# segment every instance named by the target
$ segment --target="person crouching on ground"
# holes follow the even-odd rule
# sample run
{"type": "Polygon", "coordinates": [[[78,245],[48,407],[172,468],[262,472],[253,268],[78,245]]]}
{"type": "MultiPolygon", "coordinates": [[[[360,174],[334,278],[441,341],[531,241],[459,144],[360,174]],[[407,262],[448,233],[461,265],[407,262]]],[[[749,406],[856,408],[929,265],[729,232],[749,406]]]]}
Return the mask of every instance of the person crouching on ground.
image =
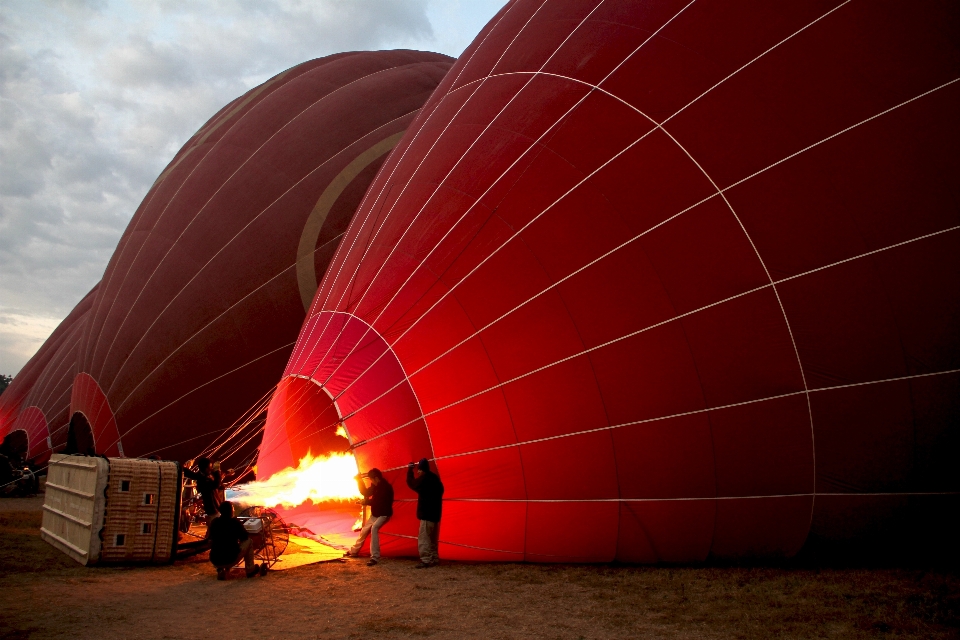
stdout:
{"type": "Polygon", "coordinates": [[[248,533],[240,521],[233,514],[233,504],[229,501],[224,501],[219,506],[219,517],[212,521],[209,528],[209,536],[211,544],[211,548],[209,557],[211,562],[217,569],[217,580],[224,580],[232,567],[243,558],[245,570],[248,578],[258,575],[266,575],[267,567],[266,562],[258,566],[254,559],[254,550],[248,533]]]}
{"type": "Polygon", "coordinates": [[[417,511],[417,516],[420,521],[420,525],[418,537],[418,546],[421,562],[417,564],[415,568],[424,568],[432,566],[439,562],[438,545],[444,487],[438,476],[430,470],[428,459],[423,458],[416,465],[411,462],[408,467],[407,474],[407,485],[418,494],[417,511]]]}
{"type": "Polygon", "coordinates": [[[360,493],[364,496],[363,505],[369,505],[371,509],[371,517],[364,524],[360,531],[359,537],[353,546],[345,555],[356,557],[368,535],[372,538],[370,546],[371,559],[366,565],[371,566],[378,564],[380,557],[380,550],[379,531],[390,519],[393,514],[394,491],[391,484],[383,479],[381,471],[376,468],[371,468],[367,474],[371,484],[367,488],[360,475],[355,476],[360,493]]]}

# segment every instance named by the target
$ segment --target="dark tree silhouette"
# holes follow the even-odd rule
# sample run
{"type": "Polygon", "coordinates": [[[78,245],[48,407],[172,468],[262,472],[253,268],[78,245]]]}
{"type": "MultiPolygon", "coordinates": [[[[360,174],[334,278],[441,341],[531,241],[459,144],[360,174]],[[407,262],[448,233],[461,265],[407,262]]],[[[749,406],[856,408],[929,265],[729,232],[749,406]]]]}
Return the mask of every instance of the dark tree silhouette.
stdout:
{"type": "Polygon", "coordinates": [[[13,377],[8,375],[0,374],[0,395],[7,388],[12,381],[13,377]]]}

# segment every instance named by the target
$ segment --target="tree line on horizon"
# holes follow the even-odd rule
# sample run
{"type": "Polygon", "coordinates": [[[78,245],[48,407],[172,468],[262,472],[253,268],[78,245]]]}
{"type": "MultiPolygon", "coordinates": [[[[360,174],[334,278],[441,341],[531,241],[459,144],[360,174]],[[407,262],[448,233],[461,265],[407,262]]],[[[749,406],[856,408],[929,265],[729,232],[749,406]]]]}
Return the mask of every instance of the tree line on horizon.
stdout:
{"type": "Polygon", "coordinates": [[[0,374],[0,394],[2,394],[5,389],[9,386],[13,379],[13,376],[2,374],[0,374]]]}

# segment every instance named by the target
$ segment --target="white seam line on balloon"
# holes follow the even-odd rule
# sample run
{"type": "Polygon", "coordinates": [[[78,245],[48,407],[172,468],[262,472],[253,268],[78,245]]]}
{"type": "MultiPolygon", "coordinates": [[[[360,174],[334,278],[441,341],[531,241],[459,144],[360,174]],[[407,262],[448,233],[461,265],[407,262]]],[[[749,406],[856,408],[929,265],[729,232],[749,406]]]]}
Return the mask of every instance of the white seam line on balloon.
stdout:
{"type": "MultiPolygon", "coordinates": [[[[826,17],[852,1],[853,0],[846,0],[818,18],[769,48],[719,81],[685,105],[661,123],[664,124],[683,111],[711,91],[734,75],[735,75],[771,51],[826,17]]],[[[452,93],[468,86],[478,81],[477,79],[449,91],[452,93]]],[[[530,72],[510,72],[513,73],[532,73],[530,72]]]]}
{"type": "MultiPolygon", "coordinates": [[[[144,222],[143,220],[137,220],[137,225],[131,230],[128,236],[125,232],[121,240],[121,244],[119,254],[116,254],[116,259],[112,256],[109,262],[106,270],[109,275],[107,281],[101,283],[102,286],[94,303],[95,307],[91,311],[93,319],[90,326],[96,326],[96,320],[99,316],[102,309],[105,296],[98,295],[106,292],[115,275],[119,272],[115,269],[110,268],[119,264],[131,243],[133,237],[138,231],[140,224],[144,222]]],[[[81,358],[85,360],[89,357],[95,358],[100,339],[106,320],[113,308],[116,296],[123,287],[131,271],[143,248],[142,243],[129,266],[120,279],[118,286],[117,294],[111,299],[110,304],[106,309],[104,322],[99,325],[95,341],[92,336],[85,336],[84,341],[84,351],[81,358]]],[[[159,190],[160,183],[156,182],[151,187],[148,192],[147,198],[135,212],[133,217],[136,218],[137,213],[145,212],[152,202],[159,190]]],[[[161,174],[166,173],[168,168],[172,169],[186,158],[186,154],[181,157],[179,151],[170,162],[161,174]]],[[[224,107],[207,122],[204,125],[201,130],[205,129],[228,107],[224,107]]],[[[162,219],[166,210],[166,205],[151,228],[155,227],[162,219]]],[[[212,148],[198,158],[194,169],[201,163],[209,152],[212,148]]],[[[189,144],[195,140],[199,139],[199,131],[186,142],[189,144]]],[[[184,181],[186,181],[192,175],[193,169],[191,169],[184,181]]],[[[175,192],[173,197],[175,198],[183,184],[181,184],[175,192]]],[[[225,136],[232,128],[232,126],[224,131],[225,136]]],[[[150,234],[150,230],[144,232],[148,237],[150,234]]],[[[233,100],[230,104],[237,101],[233,100]]],[[[236,99],[242,99],[242,96],[236,99]]]]}
{"type": "MultiPolygon", "coordinates": [[[[665,129],[662,122],[658,127],[676,143],[697,166],[712,184],[734,217],[744,233],[769,280],[770,284],[782,313],[790,339],[794,349],[801,378],[805,392],[810,425],[811,447],[811,457],[813,470],[812,484],[816,484],[816,457],[815,434],[812,406],[809,395],[810,391],[807,382],[805,370],[787,313],[773,278],[755,243],[724,192],[702,166],[676,138],[665,129]]],[[[807,531],[809,532],[813,525],[815,502],[815,495],[811,502],[810,516],[807,531]]],[[[838,7],[824,16],[828,15],[840,8],[838,7]]]]}
{"type": "MultiPolygon", "coordinates": [[[[359,239],[368,219],[377,209],[376,205],[385,194],[389,194],[388,187],[400,161],[394,161],[395,157],[403,158],[418,138],[421,126],[416,131],[411,140],[407,141],[406,136],[396,145],[400,148],[398,156],[397,148],[391,151],[375,177],[379,177],[381,173],[389,169],[389,175],[384,181],[379,191],[373,198],[373,205],[368,209],[362,221],[357,215],[352,216],[347,228],[345,237],[352,237],[350,247],[344,250],[344,254],[349,255],[359,239]],[[356,226],[358,233],[352,233],[356,226]]],[[[319,297],[330,277],[335,272],[337,280],[346,262],[339,250],[334,254],[330,265],[319,285],[313,301],[307,312],[307,321],[314,315],[319,297]]],[[[298,361],[304,351],[297,344],[288,361],[285,371],[298,361]]],[[[429,98],[418,113],[408,130],[423,116],[424,110],[431,107],[429,98]]],[[[372,194],[368,191],[363,196],[357,210],[362,210],[372,194]]],[[[324,295],[324,301],[330,296],[329,288],[324,295]]],[[[427,122],[432,114],[432,109],[427,117],[427,122]]]]}
{"type": "MultiPolygon", "coordinates": [[[[113,391],[113,386],[120,377],[120,373],[129,361],[130,357],[143,341],[147,334],[157,323],[163,315],[178,298],[180,294],[190,286],[210,264],[214,262],[233,242],[243,234],[268,211],[288,194],[313,175],[329,163],[339,158],[342,154],[355,145],[357,141],[354,141],[335,153],[313,168],[255,215],[211,256],[178,291],[167,303],[165,307],[155,317],[150,325],[143,332],[143,334],[114,376],[114,380],[110,387],[106,392],[108,394],[113,391]]],[[[401,115],[388,122],[381,125],[363,135],[360,139],[365,138],[374,134],[402,119],[409,116],[413,111],[401,115]]],[[[118,406],[118,410],[126,401],[156,368],[155,368],[132,389],[118,406]]],[[[243,166],[242,164],[228,180],[224,182],[225,186],[243,166]]],[[[198,212],[194,220],[206,206],[205,204],[198,212]]],[[[208,205],[216,194],[207,201],[208,205]]],[[[255,151],[251,158],[255,156],[257,152],[255,151]]],[[[307,109],[314,107],[316,103],[307,109]]],[[[263,143],[267,144],[269,140],[263,143]]],[[[192,339],[192,336],[187,340],[192,339]]]]}
{"type": "MultiPolygon", "coordinates": [[[[222,435],[232,429],[235,431],[231,434],[231,438],[235,436],[239,437],[243,430],[249,426],[249,423],[241,424],[239,428],[236,428],[237,420],[231,426],[224,428],[219,428],[210,432],[204,435],[208,435],[211,433],[216,433],[222,435]]],[[[143,457],[150,454],[141,454],[136,457],[143,457]]],[[[197,455],[192,455],[188,457],[196,458],[197,455]]],[[[187,440],[191,440],[195,438],[190,438],[187,440]]],[[[256,430],[253,435],[256,435],[256,430]]],[[[249,421],[253,423],[253,420],[249,421]]],[[[214,438],[215,441],[218,438],[214,438]]],[[[202,453],[198,455],[204,455],[202,453]]],[[[125,431],[124,435],[126,435],[125,431]]]]}
{"type": "MultiPolygon", "coordinates": [[[[493,451],[508,449],[578,436],[665,421],[766,402],[805,395],[804,390],[787,393],[722,405],[638,420],[607,426],[532,439],[516,443],[511,443],[437,457],[436,460],[462,457],[481,454],[493,451]]],[[[830,392],[854,387],[867,386],[960,373],[960,368],[942,371],[904,376],[884,379],[809,389],[810,393],[830,392]]],[[[393,467],[383,471],[394,471],[405,467],[393,467]]]]}
{"type": "MultiPolygon", "coordinates": [[[[336,413],[336,419],[324,426],[316,428],[309,435],[303,436],[326,410],[313,419],[292,436],[287,436],[287,442],[291,442],[311,436],[334,427],[341,423],[346,424],[346,419],[342,417],[340,408],[330,395],[329,390],[324,387],[319,380],[304,374],[286,374],[284,378],[295,378],[307,381],[324,392],[331,401],[330,406],[334,408],[336,413]]],[[[310,387],[303,387],[288,399],[284,406],[286,415],[298,413],[310,398],[310,387]]],[[[261,453],[266,454],[272,453],[276,447],[266,451],[267,447],[272,447],[276,442],[278,447],[283,443],[278,440],[283,433],[277,431],[271,439],[261,445],[261,453]]]]}
{"type": "MultiPolygon", "coordinates": [[[[456,117],[462,110],[470,100],[472,96],[471,95],[458,109],[452,121],[448,123],[444,129],[435,141],[428,152],[420,162],[415,170],[414,175],[426,159],[426,158],[433,149],[439,143],[439,139],[442,138],[443,133],[450,127],[453,121],[456,117]]],[[[362,255],[361,259],[358,263],[357,269],[354,272],[353,276],[351,276],[351,282],[344,288],[337,306],[340,306],[340,302],[343,300],[343,296],[348,294],[352,288],[352,283],[362,264],[362,255]]],[[[373,237],[369,240],[365,249],[364,250],[364,256],[366,253],[372,245],[374,240],[381,229],[385,228],[386,219],[388,218],[394,207],[391,207],[386,216],[381,224],[379,229],[375,232],[373,237]]],[[[344,323],[340,330],[337,337],[331,340],[331,345],[327,352],[327,356],[329,354],[330,350],[335,348],[338,343],[343,331],[346,327],[346,323],[344,323]]],[[[364,338],[372,327],[369,323],[367,323],[358,317],[351,314],[347,314],[353,317],[368,327],[364,334],[361,338],[357,343],[357,345],[362,344],[364,338]]],[[[331,314],[326,323],[323,330],[317,340],[317,345],[321,341],[326,330],[330,325],[332,318],[335,314],[331,314]]],[[[424,418],[424,425],[430,445],[431,451],[431,455],[433,455],[433,448],[432,437],[430,434],[428,424],[427,426],[426,421],[424,418]]],[[[311,379],[316,372],[322,362],[323,362],[324,358],[317,359],[318,364],[311,373],[310,375],[311,379]]],[[[392,346],[385,340],[380,336],[379,332],[375,332],[381,340],[388,348],[391,352],[393,351],[392,346]]],[[[423,411],[418,398],[414,392],[413,395],[417,402],[420,413],[423,414],[423,411]]],[[[334,375],[339,366],[338,365],[331,373],[324,382],[324,384],[328,382],[330,378],[334,375]]],[[[395,353],[394,356],[400,366],[406,380],[406,372],[405,372],[402,364],[401,364],[395,353]]],[[[406,183],[401,191],[401,195],[406,189],[412,181],[412,175],[410,180],[406,183]]],[[[413,145],[413,141],[404,149],[404,155],[413,145]]],[[[317,325],[312,325],[310,330],[308,333],[308,340],[312,333],[313,329],[317,325]]],[[[421,128],[415,133],[414,140],[418,137],[423,128],[421,128]]],[[[347,354],[344,358],[342,362],[346,360],[351,354],[352,356],[353,349],[351,349],[351,352],[347,354]]],[[[400,164],[399,159],[392,169],[393,172],[400,164]]],[[[386,185],[389,184],[389,180],[384,182],[384,187],[380,190],[382,191],[386,189],[386,185]]],[[[306,359],[303,364],[307,362],[313,354],[312,355],[313,348],[311,348],[311,354],[306,359]]],[[[535,16],[537,12],[535,12],[528,21],[532,20],[533,16],[535,16]]],[[[431,116],[436,112],[435,108],[430,114],[431,116]]],[[[519,38],[519,33],[514,37],[514,42],[518,36],[519,38]]],[[[368,291],[371,284],[372,286],[372,280],[369,286],[368,284],[368,291]]],[[[344,264],[346,261],[346,256],[344,259],[344,264]]],[[[336,400],[334,397],[334,401],[336,404],[336,400]]],[[[540,6],[542,7],[545,2],[540,6]]],[[[391,176],[393,175],[391,172],[391,176]]],[[[323,386],[321,383],[321,387],[323,386]]],[[[359,238],[359,232],[358,235],[359,238]]]]}
{"type": "MultiPolygon", "coordinates": [[[[301,407],[309,400],[309,387],[302,387],[296,391],[296,394],[291,396],[286,402],[287,411],[294,413],[299,412],[301,407]]],[[[323,387],[320,381],[309,375],[297,373],[285,373],[283,378],[296,378],[306,380],[328,393],[323,387]]],[[[321,428],[317,429],[316,433],[322,431],[341,423],[342,419],[340,415],[339,408],[337,408],[337,420],[321,428]]],[[[270,441],[264,444],[261,448],[272,446],[281,434],[279,432],[274,434],[270,441]]],[[[295,434],[298,436],[308,429],[312,426],[312,422],[295,434]]],[[[335,313],[325,312],[335,316],[335,313]]]]}
{"type": "Polygon", "coordinates": [[[696,97],[662,122],[661,125],[665,124],[681,113],[693,104],[738,73],[772,51],[840,9],[850,3],[853,0],[847,0],[832,9],[772,46],[731,73],[696,97]]]}
{"type": "MultiPolygon", "coordinates": [[[[876,115],[861,121],[842,130],[816,143],[810,145],[792,154],[786,158],[776,162],[725,188],[723,191],[731,189],[751,178],[757,176],[791,158],[795,157],[800,154],[838,136],[843,133],[847,132],[860,125],[871,121],[876,118],[892,111],[895,109],[910,103],[931,93],[939,89],[943,88],[960,80],[960,78],[956,79],[956,80],[946,83],[908,100],[886,110],[876,115]]],[[[703,203],[720,195],[719,193],[715,193],[709,196],[664,220],[619,246],[569,275],[567,278],[571,277],[583,270],[587,268],[616,251],[653,230],[673,220],[684,213],[698,206],[703,203]]],[[[418,318],[399,336],[394,340],[394,344],[396,344],[428,313],[447,295],[451,292],[449,290],[446,294],[418,318]]],[[[500,320],[507,315],[515,311],[524,305],[537,297],[543,293],[542,292],[524,302],[494,321],[495,322],[500,320]]],[[[922,237],[906,241],[893,246],[878,250],[878,251],[898,246],[924,238],[928,236],[920,236],[922,237]]],[[[428,364],[431,364],[444,355],[455,349],[459,344],[443,353],[428,364]]],[[[454,286],[454,288],[460,284],[474,272],[472,270],[454,286]]],[[[466,342],[476,336],[478,334],[474,334],[461,342],[460,344],[466,342]]],[[[829,264],[818,268],[817,270],[828,268],[835,265],[833,264],[829,264]]],[[[503,247],[513,239],[513,235],[511,238],[501,245],[498,249],[503,247]]],[[[936,232],[933,235],[952,230],[953,228],[948,229],[936,232]]],[[[805,275],[804,273],[791,276],[791,279],[805,275]]],[[[415,376],[422,368],[410,374],[415,376]]],[[[845,260],[855,259],[863,256],[855,256],[853,258],[849,258],[845,260]]],[[[542,214],[551,208],[549,207],[539,215],[544,215],[542,214]]],[[[528,225],[535,221],[535,219],[530,221],[528,225]]],[[[524,227],[519,231],[521,232],[527,227],[524,227]]],[[[584,181],[588,179],[591,176],[587,176],[584,181]]],[[[553,287],[563,281],[554,284],[553,287]]],[[[875,252],[869,252],[868,255],[875,252]]],[[[479,265],[473,269],[479,268],[479,265]]],[[[566,194],[560,197],[565,197],[566,194]]]]}
{"type": "MultiPolygon", "coordinates": [[[[424,258],[420,263],[417,268],[411,271],[404,283],[399,286],[393,296],[382,306],[381,310],[372,321],[366,323],[371,329],[387,310],[403,288],[416,274],[434,252],[452,232],[456,225],[468,215],[480,201],[482,196],[475,200],[473,204],[469,206],[454,225],[449,229],[424,258]]],[[[459,165],[459,160],[444,177],[428,199],[421,208],[394,247],[368,285],[364,292],[356,303],[351,304],[356,311],[362,303],[367,293],[372,289],[373,284],[407,232],[411,230],[417,219],[426,208],[436,194],[439,193],[444,181],[453,173],[459,165]]],[[[526,151],[522,154],[501,174],[500,179],[511,171],[529,152],[536,148],[539,142],[550,133],[556,125],[563,121],[564,117],[576,108],[589,94],[586,94],[562,117],[555,123],[541,134],[539,138],[530,145],[526,151]]],[[[480,133],[460,160],[464,158],[483,135],[491,126],[492,126],[493,120],[484,131],[480,133]]],[[[331,372],[330,377],[336,374],[340,366],[353,354],[347,354],[331,372]]],[[[499,181],[499,178],[487,190],[484,195],[496,186],[499,181]]],[[[502,108],[500,114],[508,107],[510,102],[502,108]]],[[[511,101],[521,94],[519,91],[511,100],[511,101]]],[[[329,351],[321,360],[322,361],[329,355],[329,351]]],[[[363,340],[362,336],[357,345],[361,344],[363,340]]]]}
{"type": "MultiPolygon", "coordinates": [[[[398,159],[394,162],[390,168],[390,175],[384,180],[379,193],[375,197],[372,204],[365,214],[362,222],[359,222],[356,233],[351,233],[356,216],[355,215],[348,228],[348,233],[347,237],[352,237],[350,246],[344,251],[341,259],[341,252],[337,251],[334,257],[334,262],[340,261],[335,272],[329,268],[318,288],[318,292],[308,313],[308,320],[314,315],[320,295],[320,291],[326,290],[321,307],[326,305],[329,297],[334,292],[334,284],[338,280],[343,268],[346,264],[358,240],[362,237],[367,221],[374,212],[377,212],[373,223],[379,216],[379,211],[376,206],[380,203],[380,198],[389,196],[390,191],[389,187],[394,176],[403,159],[407,153],[415,144],[443,101],[442,97],[432,108],[424,121],[417,129],[410,140],[403,149],[398,159]]],[[[358,263],[357,268],[348,280],[337,304],[339,306],[350,287],[358,272],[362,259],[358,263]]],[[[287,370],[298,361],[304,351],[295,348],[288,363],[287,370]]],[[[513,6],[505,12],[494,26],[490,30],[484,38],[484,40],[494,32],[502,19],[513,10],[513,6]]],[[[377,232],[369,231],[374,234],[368,239],[362,255],[366,255],[370,245],[376,237],[377,232]]],[[[357,211],[363,209],[367,200],[368,194],[365,194],[357,211]]],[[[458,76],[472,59],[476,52],[475,50],[462,68],[458,72],[458,76]]],[[[307,338],[312,336],[315,326],[311,325],[307,338]]],[[[318,341],[322,338],[322,334],[326,332],[327,326],[324,326],[318,341]]],[[[312,355],[312,348],[311,354],[303,357],[308,361],[312,355]]],[[[468,97],[461,109],[472,98],[468,97]]],[[[385,204],[385,201],[380,206],[381,210],[385,204]]],[[[392,161],[392,158],[388,158],[388,162],[392,161]]]]}
{"type": "Polygon", "coordinates": [[[142,454],[137,457],[139,458],[143,458],[147,456],[153,455],[161,451],[181,446],[186,443],[218,433],[220,429],[215,430],[192,436],[184,440],[164,446],[142,454]]]}
{"type": "MultiPolygon", "coordinates": [[[[135,306],[146,288],[180,239],[197,219],[211,201],[218,196],[221,191],[258,153],[264,146],[268,144],[278,135],[316,105],[354,84],[376,75],[396,69],[398,67],[391,67],[361,77],[331,91],[318,99],[292,117],[247,156],[237,167],[217,188],[202,206],[198,208],[188,224],[181,231],[177,238],[172,242],[147,279],[143,284],[135,299],[128,308],[123,320],[115,331],[114,338],[104,355],[103,364],[98,375],[102,375],[112,347],[135,306]]],[[[248,116],[264,103],[260,101],[229,127],[211,149],[191,171],[178,188],[175,194],[166,204],[158,219],[162,218],[196,170],[215,148],[219,146],[228,133],[238,125],[248,116]]],[[[149,235],[157,228],[155,223],[149,235]]],[[[120,284],[121,289],[125,283],[126,278],[120,284]]],[[[141,250],[146,244],[145,240],[141,245],[141,250]]],[[[128,274],[133,267],[132,262],[128,274]]],[[[123,364],[129,359],[128,355],[123,364]]],[[[134,260],[139,256],[140,250],[134,260]]]]}
{"type": "MultiPolygon", "coordinates": [[[[65,388],[57,398],[55,402],[49,403],[54,406],[57,406],[61,404],[61,400],[70,393],[70,388],[65,388]]],[[[50,411],[56,411],[56,415],[58,415],[62,412],[55,409],[50,411]]],[[[66,408],[67,412],[69,411],[69,407],[66,408]]],[[[32,405],[38,407],[39,409],[39,405],[32,405]]]]}
{"type": "Polygon", "coordinates": [[[880,112],[875,115],[860,121],[841,130],[815,143],[809,145],[785,157],[780,160],[749,175],[731,184],[722,190],[727,191],[752,178],[815,147],[827,142],[859,126],[881,117],[897,109],[927,96],[960,81],[960,77],[958,77],[926,91],[880,112]]]}
{"type": "MultiPolygon", "coordinates": [[[[463,65],[458,71],[456,76],[450,83],[450,88],[455,87],[463,73],[470,65],[474,57],[486,41],[494,32],[502,21],[516,6],[516,2],[514,2],[497,21],[484,36],[480,43],[474,49],[470,54],[470,57],[465,61],[463,65]]],[[[443,95],[447,95],[454,90],[450,89],[443,95]]],[[[438,106],[440,102],[438,99],[438,106]]]]}
{"type": "MultiPolygon", "coordinates": [[[[497,178],[493,182],[465,211],[424,258],[407,278],[404,283],[397,288],[397,292],[394,295],[384,306],[378,318],[385,312],[388,307],[407,283],[411,280],[413,276],[426,262],[433,253],[460,222],[465,218],[490,190],[494,188],[511,170],[514,166],[518,163],[532,150],[537,147],[538,143],[552,131],[557,126],[563,123],[568,115],[571,113],[591,95],[592,91],[589,91],[583,96],[569,109],[538,137],[536,141],[532,144],[497,178]]],[[[600,84],[611,76],[624,64],[644,46],[654,38],[675,19],[687,9],[696,0],[692,0],[689,3],[651,34],[633,50],[602,79],[601,78],[600,84]]],[[[498,118],[510,104],[532,81],[552,59],[573,34],[589,17],[600,5],[598,4],[590,14],[570,33],[545,62],[541,65],[540,70],[532,73],[531,77],[500,111],[497,116],[498,118]]],[[[585,181],[595,173],[618,157],[645,138],[649,134],[656,130],[657,122],[631,105],[632,108],[650,121],[655,127],[646,133],[637,140],[630,144],[580,182],[577,186],[585,181]]],[[[453,290],[452,289],[446,293],[423,314],[421,318],[438,305],[453,290]]],[[[497,249],[498,250],[510,242],[513,238],[517,237],[522,230],[527,228],[530,223],[527,223],[521,230],[517,232],[497,249]]],[[[393,342],[395,344],[421,319],[419,318],[393,342]]],[[[573,190],[571,189],[537,216],[541,215],[573,190]]],[[[481,265],[477,265],[477,267],[472,270],[452,288],[454,288],[461,283],[481,265]]],[[[581,83],[587,86],[594,88],[600,88],[595,85],[587,83],[581,83]]],[[[363,371],[353,382],[355,382],[367,371],[363,371]]],[[[362,296],[355,306],[358,307],[362,301],[362,296]]],[[[556,74],[548,74],[553,77],[563,77],[556,74]]],[[[444,180],[452,173],[453,169],[445,176],[444,180]]],[[[439,185],[434,192],[434,195],[439,189],[439,185]]],[[[426,207],[425,203],[420,212],[426,207]]],[[[481,264],[486,263],[485,259],[481,264]]],[[[367,368],[368,371],[373,365],[367,368]]],[[[370,324],[374,324],[376,320],[370,324]]],[[[381,273],[378,270],[377,274],[381,273]]],[[[366,290],[369,291],[370,287],[366,290]]],[[[413,223],[411,222],[411,228],[413,223]]]]}
{"type": "MultiPolygon", "coordinates": [[[[381,231],[386,228],[386,222],[390,217],[393,212],[394,208],[413,181],[422,166],[431,155],[433,151],[450,128],[464,108],[469,104],[476,92],[475,90],[460,106],[452,118],[447,123],[443,129],[420,160],[412,173],[405,182],[394,203],[387,212],[382,222],[376,230],[372,231],[373,235],[369,238],[364,250],[359,259],[353,273],[346,284],[343,286],[341,294],[335,306],[339,307],[343,304],[344,297],[350,295],[356,283],[356,279],[363,265],[364,259],[367,253],[381,231]]],[[[547,2],[549,0],[543,0],[536,10],[530,16],[524,25],[514,36],[507,48],[509,49],[547,2]]],[[[404,231],[386,258],[381,265],[381,269],[393,254],[393,252],[400,240],[404,238],[426,206],[426,202],[424,205],[404,231]]],[[[447,175],[457,168],[460,162],[478,141],[480,136],[492,125],[492,120],[471,144],[447,175]]],[[[365,297],[366,293],[370,291],[380,272],[379,269],[367,286],[357,303],[353,306],[355,310],[365,297]]],[[[329,321],[319,336],[315,344],[321,341],[326,330],[329,325],[329,321]]],[[[516,97],[515,95],[500,111],[497,118],[516,97]]],[[[443,184],[444,180],[441,180],[438,186],[431,195],[430,200],[443,184]]],[[[337,344],[339,336],[331,342],[331,348],[337,344]]],[[[424,129],[426,124],[415,133],[417,137],[424,129]]],[[[506,51],[506,49],[501,55],[494,67],[499,63],[506,51]]],[[[404,151],[405,154],[413,145],[412,140],[411,143],[404,151]]],[[[393,168],[394,172],[400,165],[399,161],[393,168]]],[[[349,255],[344,255],[344,264],[345,264],[349,255]]],[[[435,114],[437,109],[434,109],[431,113],[431,117],[435,114]]],[[[324,361],[326,354],[317,361],[324,361]]],[[[479,85],[482,87],[486,79],[479,85]]],[[[446,95],[439,101],[442,103],[446,95]]],[[[333,284],[329,292],[333,291],[333,284]]],[[[383,189],[386,189],[386,180],[383,189]]],[[[324,306],[326,305],[327,299],[325,299],[324,306]]],[[[357,236],[359,239],[359,232],[362,228],[358,232],[357,236]]],[[[352,251],[353,244],[349,250],[352,251]]]]}
{"type": "MultiPolygon", "coordinates": [[[[747,239],[767,278],[781,311],[791,343],[793,347],[807,403],[811,442],[811,457],[813,465],[813,475],[810,482],[815,486],[816,481],[816,459],[815,438],[812,407],[809,396],[809,389],[803,364],[788,316],[779,294],[773,277],[747,229],[726,196],[713,178],[683,145],[661,125],[657,127],[672,140],[688,157],[708,180],[723,200],[747,239]]],[[[814,513],[812,503],[807,532],[812,526],[814,513]]],[[[714,463],[716,468],[716,459],[714,463]]]]}
{"type": "MultiPolygon", "coordinates": [[[[116,422],[116,415],[113,410],[112,406],[105,394],[103,394],[104,401],[97,407],[96,413],[92,416],[87,416],[89,422],[92,430],[96,424],[100,424],[100,417],[106,407],[107,413],[107,419],[103,429],[109,430],[111,421],[117,429],[119,435],[119,427],[116,422]]],[[[94,433],[94,445],[96,446],[99,436],[94,433]]],[[[97,388],[103,392],[98,383],[90,376],[97,388]]],[[[90,387],[89,393],[94,395],[94,387],[90,387]]],[[[100,436],[110,437],[105,433],[101,433],[100,436]]]]}
{"type": "Polygon", "coordinates": [[[248,429],[256,421],[253,420],[244,425],[231,436],[232,439],[212,451],[205,450],[200,454],[213,459],[215,455],[218,460],[227,460],[234,456],[239,454],[250,442],[261,434],[261,428],[248,429]]]}
{"type": "Polygon", "coordinates": [[[956,225],[951,227],[933,232],[863,253],[797,274],[779,279],[775,282],[778,284],[802,277],[865,257],[869,256],[893,249],[919,241],[954,231],[960,230],[960,225],[956,225]]]}

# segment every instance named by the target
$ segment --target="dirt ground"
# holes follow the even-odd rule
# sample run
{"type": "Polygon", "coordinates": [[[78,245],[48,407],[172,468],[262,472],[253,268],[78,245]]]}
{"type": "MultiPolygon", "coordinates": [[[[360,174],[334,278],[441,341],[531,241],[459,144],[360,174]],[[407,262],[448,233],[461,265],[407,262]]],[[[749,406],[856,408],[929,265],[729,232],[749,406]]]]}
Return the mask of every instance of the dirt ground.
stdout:
{"type": "Polygon", "coordinates": [[[200,555],[167,567],[83,568],[39,539],[41,499],[0,499],[0,637],[7,638],[402,638],[431,636],[437,638],[960,638],[960,577],[954,572],[913,569],[839,569],[780,567],[661,567],[447,563],[427,570],[414,570],[415,560],[388,559],[368,568],[363,560],[323,563],[270,574],[263,578],[216,581],[214,568],[200,555]]]}

